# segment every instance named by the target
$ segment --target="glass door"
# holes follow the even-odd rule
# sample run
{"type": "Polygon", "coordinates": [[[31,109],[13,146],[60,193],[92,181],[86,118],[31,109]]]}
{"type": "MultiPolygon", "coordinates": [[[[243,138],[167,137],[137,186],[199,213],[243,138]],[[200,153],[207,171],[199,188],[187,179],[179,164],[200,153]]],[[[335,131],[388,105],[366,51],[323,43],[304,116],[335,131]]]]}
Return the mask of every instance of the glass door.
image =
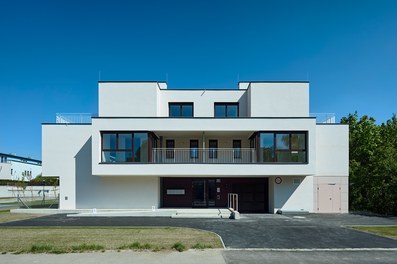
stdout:
{"type": "Polygon", "coordinates": [[[216,203],[216,181],[211,179],[212,180],[207,180],[207,187],[208,198],[207,196],[208,203],[208,207],[214,207],[216,203]]]}
{"type": "Polygon", "coordinates": [[[193,193],[192,202],[192,206],[195,207],[205,207],[207,206],[206,201],[206,181],[202,179],[197,179],[199,180],[193,180],[192,185],[193,193]]]}
{"type": "Polygon", "coordinates": [[[193,197],[192,206],[195,207],[214,207],[216,203],[216,183],[215,179],[196,179],[192,181],[193,197]]]}

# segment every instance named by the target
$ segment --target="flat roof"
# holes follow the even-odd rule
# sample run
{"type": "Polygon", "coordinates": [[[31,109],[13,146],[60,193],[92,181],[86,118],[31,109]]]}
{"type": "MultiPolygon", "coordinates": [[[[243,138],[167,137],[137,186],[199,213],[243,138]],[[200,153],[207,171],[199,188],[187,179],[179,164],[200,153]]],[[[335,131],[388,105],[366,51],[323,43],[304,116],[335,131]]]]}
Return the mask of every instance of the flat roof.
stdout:
{"type": "Polygon", "coordinates": [[[40,160],[34,159],[27,157],[20,156],[11,154],[1,153],[0,152],[0,156],[6,157],[8,158],[12,158],[20,160],[27,161],[42,163],[42,161],[40,160]]]}

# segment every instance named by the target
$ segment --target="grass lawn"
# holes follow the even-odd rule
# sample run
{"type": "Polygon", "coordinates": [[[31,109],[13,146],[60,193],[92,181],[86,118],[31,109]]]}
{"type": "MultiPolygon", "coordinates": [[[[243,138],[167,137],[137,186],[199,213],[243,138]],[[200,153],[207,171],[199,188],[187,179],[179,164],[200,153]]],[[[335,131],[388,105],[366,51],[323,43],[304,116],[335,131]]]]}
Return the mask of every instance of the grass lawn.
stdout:
{"type": "Polygon", "coordinates": [[[397,239],[397,226],[352,226],[351,228],[358,230],[376,234],[397,239]]]}
{"type": "Polygon", "coordinates": [[[181,251],[192,248],[198,249],[211,248],[221,248],[222,244],[218,236],[210,232],[187,228],[162,228],[158,227],[150,228],[141,227],[127,228],[122,227],[118,228],[112,227],[38,227],[2,227],[0,230],[0,252],[29,253],[61,253],[112,250],[123,250],[127,249],[138,250],[150,250],[154,251],[163,250],[176,250],[181,251]]]}
{"type": "Polygon", "coordinates": [[[12,213],[8,210],[0,210],[0,223],[1,223],[18,220],[28,219],[38,217],[43,215],[38,214],[34,214],[16,213],[12,213]]]}

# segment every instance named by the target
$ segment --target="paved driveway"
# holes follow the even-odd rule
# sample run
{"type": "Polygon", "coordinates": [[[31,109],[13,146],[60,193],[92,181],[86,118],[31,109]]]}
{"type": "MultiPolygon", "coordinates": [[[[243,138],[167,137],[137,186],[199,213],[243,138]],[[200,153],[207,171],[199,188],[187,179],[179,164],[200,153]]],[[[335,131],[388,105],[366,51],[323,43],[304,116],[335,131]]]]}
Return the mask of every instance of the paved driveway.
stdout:
{"type": "Polygon", "coordinates": [[[182,219],[139,217],[66,217],[66,215],[55,215],[1,224],[0,226],[166,226],[198,228],[215,232],[221,236],[227,248],[261,248],[286,249],[357,248],[397,248],[397,240],[387,238],[361,232],[346,228],[340,225],[397,225],[397,218],[390,218],[370,217],[351,215],[320,215],[291,216],[277,215],[243,215],[240,220],[218,219],[182,219]]]}

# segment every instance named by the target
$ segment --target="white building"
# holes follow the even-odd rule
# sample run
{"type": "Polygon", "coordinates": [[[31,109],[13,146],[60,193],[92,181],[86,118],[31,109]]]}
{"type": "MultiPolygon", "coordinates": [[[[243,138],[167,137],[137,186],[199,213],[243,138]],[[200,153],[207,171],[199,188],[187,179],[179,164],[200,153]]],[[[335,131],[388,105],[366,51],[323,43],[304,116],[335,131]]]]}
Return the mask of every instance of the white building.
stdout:
{"type": "Polygon", "coordinates": [[[348,126],[334,123],[334,119],[326,117],[328,123],[321,123],[309,114],[309,82],[240,82],[237,89],[168,89],[165,82],[134,82],[100,81],[99,86],[99,114],[89,123],[79,123],[80,118],[71,123],[69,116],[57,116],[58,123],[42,125],[43,175],[60,176],[60,209],[112,208],[129,209],[184,207],[228,207],[228,193],[237,193],[240,212],[306,211],[311,212],[348,212],[348,126]]]}
{"type": "Polygon", "coordinates": [[[42,173],[41,161],[34,159],[15,155],[11,154],[0,153],[0,180],[20,180],[29,181],[42,173]]]}

